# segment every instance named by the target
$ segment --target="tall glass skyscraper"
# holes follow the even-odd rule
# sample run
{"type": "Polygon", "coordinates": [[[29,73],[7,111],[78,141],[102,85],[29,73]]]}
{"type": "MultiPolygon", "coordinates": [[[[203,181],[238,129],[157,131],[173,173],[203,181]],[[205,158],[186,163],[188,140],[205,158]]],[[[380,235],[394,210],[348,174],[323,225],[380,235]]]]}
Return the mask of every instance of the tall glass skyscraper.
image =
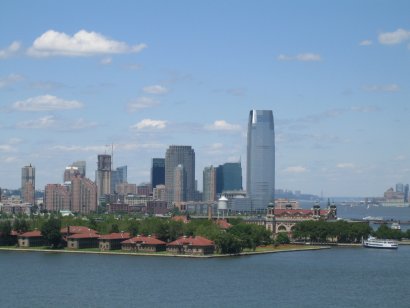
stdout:
{"type": "Polygon", "coordinates": [[[251,200],[253,210],[266,208],[273,198],[275,187],[275,146],[274,125],[273,114],[271,110],[251,110],[249,115],[247,139],[247,193],[251,200]]]}
{"type": "Polygon", "coordinates": [[[165,178],[166,196],[168,202],[181,201],[190,201],[194,200],[195,188],[195,153],[191,146],[182,146],[172,145],[166,150],[165,161],[165,178]],[[183,175],[179,177],[184,180],[179,183],[175,183],[175,177],[176,167],[179,175],[182,171],[183,175]],[[182,197],[183,195],[183,200],[179,200],[178,196],[182,195],[175,189],[183,190],[182,197]],[[183,187],[176,187],[176,184],[181,185],[182,182],[183,187]]]}

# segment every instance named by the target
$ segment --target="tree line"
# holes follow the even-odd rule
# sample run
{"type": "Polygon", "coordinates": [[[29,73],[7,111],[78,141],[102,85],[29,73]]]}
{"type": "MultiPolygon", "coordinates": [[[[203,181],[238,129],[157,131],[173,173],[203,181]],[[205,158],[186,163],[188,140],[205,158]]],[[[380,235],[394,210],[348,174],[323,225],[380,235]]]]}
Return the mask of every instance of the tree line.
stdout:
{"type": "Polygon", "coordinates": [[[318,220],[320,221],[304,221],[296,224],[293,230],[293,239],[314,242],[356,243],[359,243],[370,235],[384,239],[393,239],[400,240],[403,238],[410,238],[410,230],[403,232],[399,230],[394,230],[390,228],[385,224],[381,225],[376,231],[372,229],[367,222],[349,222],[341,220],[333,222],[324,221],[318,220]]]}

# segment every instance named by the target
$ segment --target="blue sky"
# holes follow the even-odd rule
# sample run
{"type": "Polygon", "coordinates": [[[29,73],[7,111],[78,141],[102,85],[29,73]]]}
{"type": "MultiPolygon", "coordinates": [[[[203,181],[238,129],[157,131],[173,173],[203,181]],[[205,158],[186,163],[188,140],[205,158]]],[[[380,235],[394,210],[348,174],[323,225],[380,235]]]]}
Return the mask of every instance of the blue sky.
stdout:
{"type": "Polygon", "coordinates": [[[0,187],[16,188],[20,186],[21,167],[31,163],[36,167],[36,187],[42,189],[46,183],[60,183],[65,166],[77,160],[87,160],[87,176],[93,179],[98,154],[110,151],[109,144],[114,143],[114,166],[128,165],[129,183],[149,181],[151,157],[163,157],[169,144],[192,145],[196,153],[196,177],[201,184],[203,167],[241,159],[246,177],[246,128],[249,109],[270,109],[274,111],[276,136],[276,187],[329,196],[378,196],[397,182],[410,183],[410,104],[410,1],[120,1],[2,1],[0,6],[0,187]]]}

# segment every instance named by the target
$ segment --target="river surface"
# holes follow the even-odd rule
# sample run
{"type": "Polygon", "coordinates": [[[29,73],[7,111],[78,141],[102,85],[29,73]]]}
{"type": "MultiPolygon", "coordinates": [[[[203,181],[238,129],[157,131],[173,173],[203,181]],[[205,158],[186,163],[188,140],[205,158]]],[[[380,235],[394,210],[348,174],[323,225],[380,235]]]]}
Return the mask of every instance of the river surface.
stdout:
{"type": "Polygon", "coordinates": [[[291,252],[227,258],[200,259],[136,256],[76,254],[29,252],[8,252],[0,251],[0,307],[7,307],[410,307],[410,246],[400,246],[398,250],[383,250],[359,248],[335,248],[316,251],[291,252]]]}

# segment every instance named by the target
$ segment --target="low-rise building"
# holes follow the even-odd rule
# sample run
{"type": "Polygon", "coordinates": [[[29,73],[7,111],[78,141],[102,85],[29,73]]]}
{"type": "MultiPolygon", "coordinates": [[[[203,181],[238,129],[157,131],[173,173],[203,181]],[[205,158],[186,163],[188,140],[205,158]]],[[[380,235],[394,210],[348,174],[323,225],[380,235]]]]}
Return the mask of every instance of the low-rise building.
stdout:
{"type": "Polygon", "coordinates": [[[47,245],[47,242],[45,238],[44,238],[39,230],[33,230],[35,231],[31,231],[23,233],[17,236],[18,240],[18,243],[19,247],[36,247],[43,246],[47,245]]]}
{"type": "Polygon", "coordinates": [[[94,248],[99,248],[99,237],[101,236],[95,233],[89,232],[90,233],[86,233],[74,234],[72,235],[67,237],[67,248],[70,249],[94,248]]]}
{"type": "Polygon", "coordinates": [[[166,249],[166,243],[154,237],[150,236],[143,236],[139,235],[137,236],[129,239],[122,242],[121,241],[122,250],[126,251],[137,252],[150,252],[150,253],[154,252],[165,251],[166,249]]]}
{"type": "Polygon", "coordinates": [[[99,236],[99,246],[100,250],[117,250],[122,248],[121,243],[126,240],[130,239],[130,233],[121,232],[119,233],[113,233],[99,236]]]}
{"type": "Polygon", "coordinates": [[[169,252],[177,254],[203,255],[209,254],[213,254],[215,250],[214,242],[206,238],[199,236],[192,236],[188,237],[184,236],[168,244],[166,250],[169,252]]]}

